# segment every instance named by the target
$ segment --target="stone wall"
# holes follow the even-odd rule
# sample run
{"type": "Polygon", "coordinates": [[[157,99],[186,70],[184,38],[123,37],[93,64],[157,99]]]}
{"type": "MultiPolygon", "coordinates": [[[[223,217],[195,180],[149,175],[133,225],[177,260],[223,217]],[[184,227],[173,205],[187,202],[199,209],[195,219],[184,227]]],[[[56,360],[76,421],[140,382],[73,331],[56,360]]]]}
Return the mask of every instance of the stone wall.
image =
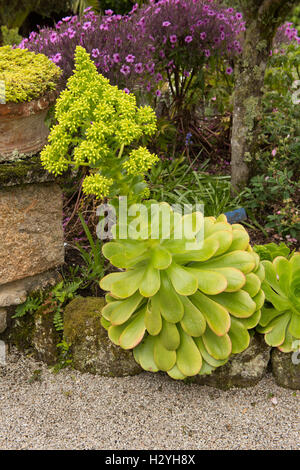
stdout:
{"type": "Polygon", "coordinates": [[[49,174],[42,167],[37,156],[35,158],[0,164],[0,334],[7,326],[7,308],[24,302],[29,293],[56,283],[58,278],[56,268],[64,263],[64,240],[62,222],[62,192],[54,177],[49,174]]]}

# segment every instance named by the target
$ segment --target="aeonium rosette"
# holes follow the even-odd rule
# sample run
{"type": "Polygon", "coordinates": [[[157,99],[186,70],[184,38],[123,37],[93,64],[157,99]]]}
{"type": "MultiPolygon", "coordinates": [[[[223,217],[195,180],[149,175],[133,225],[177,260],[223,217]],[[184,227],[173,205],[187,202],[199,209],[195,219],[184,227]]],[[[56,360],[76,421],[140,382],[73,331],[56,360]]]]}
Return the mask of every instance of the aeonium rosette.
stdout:
{"type": "Polygon", "coordinates": [[[119,271],[108,275],[100,281],[101,288],[109,292],[106,297],[107,303],[102,312],[102,325],[107,329],[110,340],[124,349],[132,349],[136,360],[145,370],[155,372],[159,370],[166,371],[173,379],[183,379],[188,376],[211,373],[215,368],[225,364],[231,355],[244,351],[249,345],[250,331],[259,323],[264,297],[261,284],[264,278],[264,269],[259,261],[259,257],[250,247],[248,234],[240,224],[230,225],[224,215],[217,218],[205,217],[199,212],[182,216],[165,203],[159,203],[155,221],[149,225],[146,217],[140,221],[139,235],[130,237],[130,229],[127,239],[117,239],[104,245],[103,254],[119,271]],[[165,223],[167,219],[170,223],[166,230],[165,223]]]}

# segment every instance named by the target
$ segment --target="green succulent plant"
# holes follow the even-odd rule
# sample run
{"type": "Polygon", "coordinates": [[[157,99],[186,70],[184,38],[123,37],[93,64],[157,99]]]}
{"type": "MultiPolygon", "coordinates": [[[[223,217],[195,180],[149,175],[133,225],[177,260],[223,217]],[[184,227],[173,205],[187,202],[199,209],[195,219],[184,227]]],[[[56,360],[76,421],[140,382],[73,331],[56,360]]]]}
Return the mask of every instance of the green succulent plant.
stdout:
{"type": "Polygon", "coordinates": [[[261,283],[264,278],[264,269],[257,255],[249,245],[249,237],[245,229],[240,224],[230,225],[224,215],[217,218],[205,217],[199,212],[182,216],[165,203],[160,203],[157,222],[149,228],[145,221],[140,221],[140,236],[114,241],[104,244],[103,255],[116,267],[123,270],[109,274],[100,281],[101,288],[109,292],[106,296],[107,303],[102,312],[102,325],[107,329],[110,340],[124,349],[133,349],[134,357],[144,370],[155,372],[162,369],[175,379],[182,379],[199,374],[209,374],[216,368],[225,364],[232,354],[240,353],[248,347],[250,339],[249,330],[254,328],[259,322],[264,299],[261,283]],[[162,220],[170,218],[170,230],[164,230],[162,220]],[[184,236],[178,237],[182,230],[184,236]]]}
{"type": "Polygon", "coordinates": [[[298,344],[297,340],[300,340],[300,253],[296,253],[288,260],[281,256],[275,258],[273,262],[267,261],[262,262],[265,270],[266,276],[262,286],[267,301],[265,305],[262,309],[262,313],[257,330],[261,333],[265,334],[265,340],[268,345],[279,348],[283,352],[290,352],[297,348],[298,344]]]}
{"type": "Polygon", "coordinates": [[[47,57],[43,54],[36,54],[25,49],[13,48],[9,45],[0,47],[0,81],[4,81],[5,85],[5,96],[6,102],[27,102],[39,98],[48,92],[56,89],[61,73],[61,69],[57,66],[47,57]]]}

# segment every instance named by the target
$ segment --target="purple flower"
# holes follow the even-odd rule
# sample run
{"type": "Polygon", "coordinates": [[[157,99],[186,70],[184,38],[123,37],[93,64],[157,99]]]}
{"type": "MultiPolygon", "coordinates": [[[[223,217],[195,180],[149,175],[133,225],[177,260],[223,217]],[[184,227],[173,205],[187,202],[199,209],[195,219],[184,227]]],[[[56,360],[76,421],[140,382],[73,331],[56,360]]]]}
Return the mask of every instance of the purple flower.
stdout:
{"type": "Polygon", "coordinates": [[[56,32],[52,32],[50,35],[50,42],[52,43],[56,43],[58,39],[58,36],[56,32]]]}
{"type": "Polygon", "coordinates": [[[133,63],[135,59],[135,56],[131,54],[129,54],[128,56],[127,54],[126,61],[129,63],[133,63]]]}
{"type": "Polygon", "coordinates": [[[62,57],[60,53],[59,53],[55,54],[56,55],[50,57],[50,58],[55,64],[59,63],[62,57]]]}
{"type": "Polygon", "coordinates": [[[130,94],[130,90],[128,88],[124,88],[124,90],[123,90],[126,94],[130,94]]]}
{"type": "Polygon", "coordinates": [[[84,30],[88,30],[91,26],[91,22],[89,21],[87,22],[85,22],[82,27],[84,30]]]}
{"type": "Polygon", "coordinates": [[[168,21],[164,21],[162,24],[163,27],[167,27],[171,25],[172,24],[168,21]]]}
{"type": "Polygon", "coordinates": [[[233,71],[232,67],[227,67],[226,72],[226,74],[230,75],[234,72],[233,71]]]}
{"type": "Polygon", "coordinates": [[[160,90],[156,90],[155,94],[156,94],[157,97],[160,97],[162,93],[161,92],[160,90]]]}
{"type": "Polygon", "coordinates": [[[113,10],[109,9],[107,10],[105,10],[105,15],[109,16],[113,15],[113,10]]]}
{"type": "Polygon", "coordinates": [[[205,40],[207,36],[206,32],[202,32],[200,35],[201,40],[205,40]]]}
{"type": "Polygon", "coordinates": [[[243,17],[242,13],[236,13],[236,15],[235,15],[238,20],[244,19],[243,18],[243,17]]]}
{"type": "Polygon", "coordinates": [[[34,40],[37,35],[37,33],[35,32],[31,32],[29,36],[29,40],[31,41],[34,40]]]}
{"type": "Polygon", "coordinates": [[[188,43],[189,43],[193,41],[193,37],[189,35],[190,36],[186,36],[185,38],[185,42],[188,43]]]}
{"type": "Polygon", "coordinates": [[[143,73],[144,70],[143,65],[142,63],[137,63],[135,66],[135,72],[139,74],[143,73]]]}
{"type": "Polygon", "coordinates": [[[122,41],[120,37],[116,37],[115,40],[115,44],[120,47],[122,46],[122,41]]]}
{"type": "Polygon", "coordinates": [[[131,70],[130,67],[124,64],[121,68],[120,71],[122,74],[126,76],[130,74],[131,70]]]}
{"type": "Polygon", "coordinates": [[[170,37],[170,41],[173,45],[174,44],[177,42],[177,36],[175,35],[171,35],[170,37]]]}
{"type": "Polygon", "coordinates": [[[100,52],[98,48],[94,49],[92,51],[92,57],[97,58],[100,54],[100,52]]]}
{"type": "Polygon", "coordinates": [[[69,16],[61,19],[63,20],[61,21],[67,22],[73,17],[69,16]]]}
{"type": "Polygon", "coordinates": [[[72,28],[68,28],[68,36],[71,40],[75,35],[76,34],[75,32],[72,28]]]}
{"type": "Polygon", "coordinates": [[[120,57],[119,53],[114,53],[113,56],[113,60],[115,63],[119,63],[120,61],[120,57]]]}
{"type": "Polygon", "coordinates": [[[163,76],[159,73],[157,74],[155,79],[157,83],[163,80],[163,76]]]}
{"type": "Polygon", "coordinates": [[[207,49],[203,52],[205,52],[205,55],[207,58],[210,57],[211,53],[209,49],[207,49]]]}

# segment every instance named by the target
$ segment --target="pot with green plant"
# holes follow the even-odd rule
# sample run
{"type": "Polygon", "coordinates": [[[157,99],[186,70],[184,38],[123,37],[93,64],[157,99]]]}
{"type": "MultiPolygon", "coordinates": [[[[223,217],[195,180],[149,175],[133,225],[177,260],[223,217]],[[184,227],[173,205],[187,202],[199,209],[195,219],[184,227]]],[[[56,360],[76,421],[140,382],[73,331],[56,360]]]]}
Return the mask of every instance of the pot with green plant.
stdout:
{"type": "Polygon", "coordinates": [[[0,162],[14,160],[15,154],[22,155],[33,155],[42,149],[46,142],[49,131],[45,123],[45,119],[50,106],[55,100],[57,96],[57,88],[61,71],[52,61],[42,54],[36,54],[24,49],[16,49],[9,46],[0,47],[0,162]]]}

